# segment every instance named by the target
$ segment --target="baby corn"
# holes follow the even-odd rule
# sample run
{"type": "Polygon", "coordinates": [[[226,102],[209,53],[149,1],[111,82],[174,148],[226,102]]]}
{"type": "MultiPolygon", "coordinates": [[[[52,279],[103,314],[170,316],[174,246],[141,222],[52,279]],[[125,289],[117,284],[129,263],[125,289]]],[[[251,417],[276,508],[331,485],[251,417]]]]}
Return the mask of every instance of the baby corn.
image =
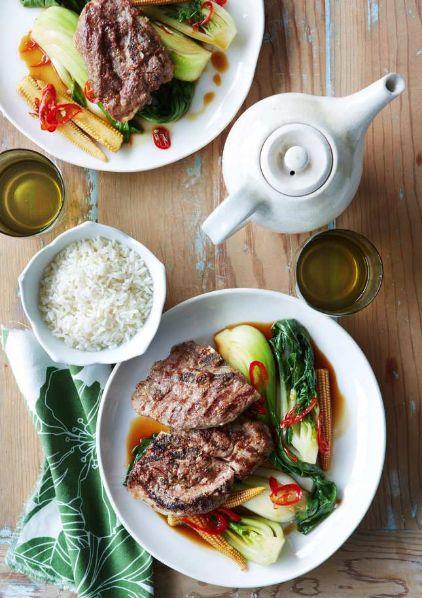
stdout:
{"type": "MultiPolygon", "coordinates": [[[[103,161],[107,161],[107,157],[85,133],[76,126],[73,122],[70,121],[57,127],[57,131],[78,147],[93,156],[103,161]]],[[[36,108],[36,100],[41,100],[41,90],[36,81],[36,80],[29,76],[26,76],[19,84],[17,89],[19,94],[25,99],[30,106],[34,109],[36,108]]]]}
{"type": "Polygon", "coordinates": [[[316,384],[320,414],[321,435],[326,444],[326,451],[320,453],[320,458],[321,468],[325,471],[329,469],[330,465],[333,440],[333,429],[332,406],[330,388],[329,371],[326,369],[316,369],[316,384]]]}
{"type": "Polygon", "coordinates": [[[248,488],[233,492],[232,494],[222,506],[226,508],[235,508],[245,503],[263,492],[266,489],[263,487],[255,487],[253,488],[248,488]]]}
{"type": "MultiPolygon", "coordinates": [[[[222,506],[225,508],[229,508],[232,509],[240,506],[263,492],[266,489],[263,487],[255,487],[234,491],[231,495],[222,506]]],[[[167,524],[173,527],[183,524],[183,518],[173,515],[167,515],[167,524]]]]}
{"type": "MultiPolygon", "coordinates": [[[[247,560],[220,535],[209,534],[201,531],[192,526],[199,535],[218,551],[234,561],[239,566],[241,570],[247,570],[247,560]]],[[[200,516],[192,516],[188,519],[196,526],[204,527],[207,523],[206,519],[200,516]]]]}
{"type": "MultiPolygon", "coordinates": [[[[97,142],[99,142],[112,152],[117,152],[120,148],[123,142],[123,135],[103,119],[90,111],[80,106],[80,112],[75,115],[72,120],[76,125],[97,142]]],[[[58,95],[58,101],[62,103],[74,102],[69,96],[58,95]]],[[[37,87],[42,91],[46,85],[43,81],[36,80],[37,87]]]]}

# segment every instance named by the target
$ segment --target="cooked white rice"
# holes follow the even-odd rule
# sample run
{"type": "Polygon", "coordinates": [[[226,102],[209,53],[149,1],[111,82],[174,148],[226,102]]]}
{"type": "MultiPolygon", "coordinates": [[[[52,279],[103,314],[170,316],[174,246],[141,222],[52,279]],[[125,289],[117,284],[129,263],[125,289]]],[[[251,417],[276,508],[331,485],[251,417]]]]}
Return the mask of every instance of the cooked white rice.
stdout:
{"type": "Polygon", "coordinates": [[[80,241],[71,244],[59,253],[45,269],[40,285],[39,306],[43,319],[54,335],[73,348],[86,351],[95,351],[116,347],[129,340],[142,328],[151,310],[153,291],[153,282],[149,271],[144,261],[135,251],[120,243],[103,237],[98,237],[93,239],[80,241]]]}

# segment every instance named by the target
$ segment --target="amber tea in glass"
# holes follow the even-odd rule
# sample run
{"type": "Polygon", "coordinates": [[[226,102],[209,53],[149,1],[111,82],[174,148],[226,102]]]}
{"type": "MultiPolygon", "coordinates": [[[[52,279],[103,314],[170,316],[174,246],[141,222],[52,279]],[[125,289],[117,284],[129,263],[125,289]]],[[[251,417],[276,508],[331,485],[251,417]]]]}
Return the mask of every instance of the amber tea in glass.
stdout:
{"type": "Polygon", "coordinates": [[[15,237],[25,237],[35,235],[48,230],[55,224],[62,211],[64,200],[64,184],[60,173],[56,166],[44,156],[36,152],[17,149],[19,150],[10,150],[0,154],[0,232],[15,237]]]}
{"type": "Polygon", "coordinates": [[[367,306],[374,298],[378,292],[381,285],[383,272],[381,259],[378,252],[372,243],[363,236],[352,231],[341,229],[332,229],[315,235],[308,240],[301,249],[296,264],[296,283],[298,294],[312,307],[329,315],[340,316],[354,313],[367,306]]]}

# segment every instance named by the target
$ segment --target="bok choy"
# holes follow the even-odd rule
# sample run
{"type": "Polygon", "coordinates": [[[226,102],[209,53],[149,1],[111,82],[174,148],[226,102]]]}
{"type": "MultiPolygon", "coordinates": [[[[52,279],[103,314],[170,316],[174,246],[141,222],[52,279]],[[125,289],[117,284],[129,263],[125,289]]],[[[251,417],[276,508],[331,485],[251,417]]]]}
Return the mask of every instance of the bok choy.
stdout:
{"type": "Polygon", "coordinates": [[[217,47],[224,50],[229,47],[237,32],[235,23],[230,14],[222,7],[215,2],[206,2],[200,5],[196,2],[187,2],[179,4],[158,6],[143,6],[142,9],[145,14],[152,19],[166,24],[186,35],[200,41],[217,47]]]}
{"type": "Polygon", "coordinates": [[[326,479],[321,469],[313,461],[318,451],[317,431],[314,422],[310,420],[315,417],[317,406],[313,400],[316,394],[313,355],[308,332],[294,320],[282,320],[275,323],[272,328],[273,335],[269,342],[261,332],[252,326],[242,325],[224,330],[216,335],[215,340],[218,351],[232,367],[238,370],[251,382],[250,372],[253,362],[263,364],[265,374],[261,391],[266,400],[266,412],[263,418],[270,426],[274,434],[275,446],[270,458],[273,466],[296,479],[301,477],[310,478],[313,482],[311,491],[306,495],[306,504],[301,504],[295,510],[295,520],[299,531],[305,534],[309,533],[334,510],[337,497],[337,489],[334,483],[326,479]],[[291,424],[281,428],[281,422],[294,421],[298,409],[301,416],[297,423],[301,423],[305,419],[302,408],[308,409],[309,421],[303,429],[299,427],[294,431],[291,424]],[[275,357],[279,369],[280,391],[277,394],[276,377],[275,357]],[[307,460],[302,460],[299,454],[303,455],[307,460]]]}
{"type": "Polygon", "coordinates": [[[82,57],[75,47],[74,40],[74,35],[76,31],[78,22],[78,16],[75,12],[59,6],[52,6],[44,11],[35,19],[31,34],[32,39],[41,47],[47,56],[51,59],[64,83],[69,87],[70,80],[75,81],[83,90],[88,79],[88,73],[82,57]]]}
{"type": "Polygon", "coordinates": [[[262,473],[250,475],[235,488],[240,489],[258,487],[264,487],[265,491],[244,503],[241,505],[250,511],[280,524],[286,524],[294,521],[298,510],[303,510],[306,505],[306,492],[300,501],[290,505],[275,505],[270,498],[271,491],[269,481],[269,476],[275,476],[280,484],[291,485],[295,480],[289,476],[281,472],[268,471],[268,476],[266,471],[265,476],[262,473]]]}
{"type": "Polygon", "coordinates": [[[261,565],[270,565],[277,561],[285,541],[284,535],[281,525],[263,517],[257,516],[242,517],[239,522],[229,521],[229,528],[224,534],[225,539],[248,560],[255,562],[261,565]]]}
{"type": "Polygon", "coordinates": [[[317,425],[315,415],[317,409],[314,362],[314,356],[309,336],[305,328],[295,320],[282,320],[275,323],[273,327],[274,335],[270,342],[273,348],[278,363],[281,400],[281,425],[286,428],[286,442],[295,449],[296,453],[302,461],[315,464],[317,460],[318,450],[317,425]]]}
{"type": "Polygon", "coordinates": [[[164,46],[167,50],[174,65],[174,77],[179,80],[184,81],[196,81],[201,75],[211,57],[211,53],[188,37],[176,30],[160,23],[151,22],[152,25],[159,36],[164,46]]]}
{"type": "MultiPolygon", "coordinates": [[[[295,385],[296,393],[295,397],[296,405],[305,406],[309,409],[311,399],[316,396],[313,360],[313,354],[308,333],[296,320],[281,320],[274,323],[272,328],[273,336],[270,341],[272,347],[278,363],[282,398],[281,405],[290,398],[289,390],[295,385]]],[[[291,427],[280,427],[281,414],[269,406],[269,416],[277,436],[277,443],[271,459],[275,467],[293,476],[310,477],[313,482],[312,489],[308,496],[305,510],[296,512],[296,521],[298,530],[305,534],[310,532],[334,510],[337,497],[337,489],[334,483],[326,479],[321,469],[313,463],[301,460],[290,451],[292,436],[291,427]]]]}
{"type": "MultiPolygon", "coordinates": [[[[276,373],[276,366],[270,345],[262,332],[253,326],[245,324],[222,330],[215,337],[217,350],[227,362],[231,366],[242,373],[249,383],[256,387],[272,410],[277,410],[276,373]]],[[[262,409],[263,420],[267,420],[266,409],[262,409]]]]}
{"type": "Polygon", "coordinates": [[[174,79],[168,83],[164,84],[156,91],[152,95],[152,102],[137,112],[137,116],[155,124],[172,122],[180,119],[190,108],[194,94],[195,86],[193,82],[185,81],[181,81],[174,79]]]}

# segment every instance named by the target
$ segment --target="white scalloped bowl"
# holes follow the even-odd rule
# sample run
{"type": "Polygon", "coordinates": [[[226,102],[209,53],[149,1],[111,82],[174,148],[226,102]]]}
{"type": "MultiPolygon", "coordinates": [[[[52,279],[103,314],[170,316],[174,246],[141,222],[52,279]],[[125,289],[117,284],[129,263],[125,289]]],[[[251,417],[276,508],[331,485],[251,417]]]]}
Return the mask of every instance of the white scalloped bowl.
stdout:
{"type": "Polygon", "coordinates": [[[19,286],[22,305],[25,313],[31,325],[36,338],[51,358],[56,362],[83,366],[98,363],[112,364],[128,360],[145,352],[154,337],[160,322],[166,295],[166,288],[165,267],[144,245],[116,228],[91,222],[86,222],[61,234],[52,242],[34,255],[19,277],[19,286]],[[55,336],[42,319],[38,304],[40,282],[44,269],[60,251],[73,242],[97,237],[101,236],[112,240],[116,240],[134,250],[142,257],[150,272],[153,282],[153,299],[151,311],[143,327],[127,342],[115,348],[89,352],[72,348],[55,336]]]}

